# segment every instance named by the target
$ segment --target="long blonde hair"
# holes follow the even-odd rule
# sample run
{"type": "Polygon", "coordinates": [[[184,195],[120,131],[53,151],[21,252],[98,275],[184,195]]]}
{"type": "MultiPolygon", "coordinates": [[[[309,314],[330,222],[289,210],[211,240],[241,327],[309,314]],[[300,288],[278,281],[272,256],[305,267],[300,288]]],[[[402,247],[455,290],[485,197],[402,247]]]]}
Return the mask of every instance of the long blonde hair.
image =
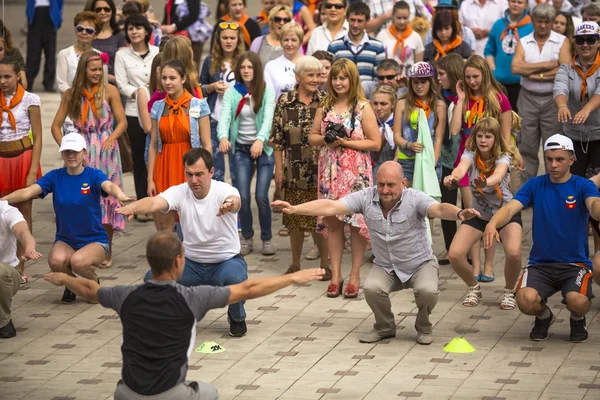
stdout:
{"type": "MultiPolygon", "coordinates": [[[[83,91],[87,85],[87,66],[90,61],[99,61],[103,64],[103,58],[95,51],[87,51],[81,55],[77,67],[71,90],[68,95],[67,108],[67,115],[74,121],[79,121],[81,118],[81,112],[83,91]]],[[[102,73],[98,86],[99,86],[97,94],[95,96],[97,114],[102,116],[102,106],[105,96],[105,84],[104,73],[102,73]]]]}
{"type": "MultiPolygon", "coordinates": [[[[484,58],[478,55],[472,55],[465,63],[463,71],[463,77],[467,68],[472,68],[481,72],[482,76],[482,80],[480,90],[484,98],[485,110],[488,116],[498,119],[501,115],[501,110],[500,103],[498,99],[498,94],[504,94],[505,90],[503,86],[495,79],[491,70],[488,64],[484,58]]],[[[465,84],[463,86],[466,96],[467,101],[464,104],[464,112],[466,112],[469,99],[474,95],[469,85],[465,84]]]]}
{"type": "Polygon", "coordinates": [[[186,68],[189,81],[192,88],[195,88],[199,86],[199,80],[198,67],[194,61],[192,45],[190,39],[184,36],[172,36],[166,43],[162,52],[163,57],[162,60],[163,63],[173,60],[178,60],[182,62],[186,68]]]}
{"type": "MultiPolygon", "coordinates": [[[[426,77],[430,84],[430,88],[427,97],[427,102],[434,116],[434,122],[433,129],[437,127],[438,120],[437,109],[437,101],[441,99],[439,95],[439,90],[437,86],[437,80],[433,77],[426,77]]],[[[419,108],[414,104],[418,98],[417,94],[413,91],[411,80],[417,78],[409,78],[408,80],[407,91],[403,97],[405,100],[404,117],[406,122],[410,122],[410,117],[413,111],[419,108]]]]}
{"type": "Polygon", "coordinates": [[[347,76],[349,80],[350,87],[348,95],[348,104],[355,107],[359,101],[367,101],[367,98],[365,97],[362,85],[360,81],[360,76],[356,64],[348,59],[341,58],[335,61],[332,65],[328,79],[328,90],[326,95],[322,101],[322,105],[325,111],[326,112],[333,108],[333,107],[339,100],[339,96],[335,91],[332,84],[333,78],[341,73],[347,76]]]}
{"type": "MultiPolygon", "coordinates": [[[[225,55],[220,42],[221,34],[224,30],[232,30],[229,28],[222,29],[218,24],[213,41],[213,47],[211,53],[211,57],[210,74],[213,75],[219,72],[225,72],[226,70],[224,63],[225,55]]],[[[233,32],[237,32],[237,45],[232,55],[231,68],[234,68],[240,58],[246,51],[245,44],[242,33],[241,27],[239,27],[233,32]]]]}
{"type": "Polygon", "coordinates": [[[491,150],[491,158],[482,172],[485,174],[492,172],[495,168],[497,159],[505,155],[509,155],[511,158],[511,162],[512,166],[518,168],[521,160],[521,157],[519,153],[512,150],[512,146],[505,141],[502,135],[500,123],[495,118],[487,117],[480,120],[474,127],[465,144],[465,149],[472,151],[474,154],[474,161],[480,156],[476,138],[478,133],[491,133],[494,137],[494,144],[491,150]]]}

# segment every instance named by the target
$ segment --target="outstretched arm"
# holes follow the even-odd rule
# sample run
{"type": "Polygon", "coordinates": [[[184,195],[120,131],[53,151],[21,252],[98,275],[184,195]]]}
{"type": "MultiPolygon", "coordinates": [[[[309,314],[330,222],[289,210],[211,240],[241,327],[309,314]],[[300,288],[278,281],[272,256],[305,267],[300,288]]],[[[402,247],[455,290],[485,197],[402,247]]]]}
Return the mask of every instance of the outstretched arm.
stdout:
{"type": "Polygon", "coordinates": [[[8,201],[10,205],[23,202],[34,198],[42,194],[42,188],[37,184],[32,184],[32,185],[23,189],[18,190],[9,194],[1,199],[8,201]]]}
{"type": "Polygon", "coordinates": [[[24,252],[21,258],[23,261],[32,260],[39,260],[43,255],[36,250],[36,242],[34,238],[30,232],[27,222],[23,221],[18,223],[13,226],[12,231],[14,235],[17,239],[19,243],[23,246],[24,252]]]}
{"type": "Polygon", "coordinates": [[[90,301],[97,303],[98,301],[98,296],[97,296],[100,285],[95,281],[87,279],[81,279],[62,273],[51,272],[45,275],[44,279],[57,286],[65,286],[77,295],[90,301]]]}
{"type": "Polygon", "coordinates": [[[271,207],[280,207],[284,213],[311,216],[324,216],[345,215],[350,213],[345,203],[340,200],[319,199],[298,205],[293,206],[287,202],[281,201],[275,201],[271,203],[271,207]]]}
{"type": "Polygon", "coordinates": [[[130,222],[135,214],[146,213],[151,213],[160,211],[164,212],[168,211],[169,207],[167,200],[160,196],[156,196],[152,197],[147,197],[120,208],[116,210],[117,213],[125,215],[130,222]]]}
{"type": "Polygon", "coordinates": [[[133,201],[136,199],[131,198],[124,194],[120,187],[108,180],[105,180],[101,185],[102,190],[110,195],[114,197],[121,202],[126,202],[133,201]]]}
{"type": "Polygon", "coordinates": [[[472,208],[462,209],[452,204],[448,203],[435,203],[430,206],[427,212],[427,217],[431,219],[438,218],[444,220],[457,220],[464,221],[475,217],[479,217],[480,213],[472,208]]]}

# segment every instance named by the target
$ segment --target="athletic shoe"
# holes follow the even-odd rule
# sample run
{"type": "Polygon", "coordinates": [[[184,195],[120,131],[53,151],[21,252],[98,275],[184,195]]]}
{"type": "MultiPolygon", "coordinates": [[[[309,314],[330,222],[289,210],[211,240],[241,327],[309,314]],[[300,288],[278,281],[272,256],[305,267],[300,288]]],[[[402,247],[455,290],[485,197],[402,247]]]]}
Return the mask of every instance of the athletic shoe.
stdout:
{"type": "Polygon", "coordinates": [[[75,293],[71,292],[69,289],[65,288],[61,301],[64,304],[72,304],[76,301],[76,297],[75,293]]]}
{"type": "Polygon", "coordinates": [[[247,331],[247,326],[245,322],[245,320],[239,322],[232,319],[229,313],[228,314],[228,322],[230,325],[230,333],[229,331],[230,336],[235,337],[242,337],[246,335],[247,331]]]}
{"type": "Polygon", "coordinates": [[[252,238],[248,239],[246,239],[242,237],[241,242],[241,252],[242,256],[244,256],[250,254],[253,250],[253,240],[252,238]]]}
{"type": "Polygon", "coordinates": [[[569,338],[571,342],[576,343],[582,343],[587,341],[588,337],[588,332],[586,326],[586,318],[584,317],[579,320],[575,320],[570,317],[570,329],[571,329],[569,338]]]}
{"type": "Polygon", "coordinates": [[[277,253],[276,252],[272,245],[270,241],[263,241],[262,254],[268,256],[274,255],[277,253]]]}
{"type": "Polygon", "coordinates": [[[11,338],[16,336],[16,330],[12,322],[12,320],[9,320],[8,324],[1,328],[0,329],[0,338],[5,339],[11,338]]]}
{"type": "Polygon", "coordinates": [[[310,251],[309,251],[305,257],[308,260],[314,260],[320,258],[320,252],[318,247],[316,246],[318,245],[313,245],[313,246],[310,251]]]}
{"type": "Polygon", "coordinates": [[[548,309],[551,315],[547,318],[543,319],[536,317],[535,319],[534,326],[530,334],[530,339],[533,341],[542,341],[548,339],[548,331],[550,326],[554,323],[555,317],[549,307],[548,309]]]}

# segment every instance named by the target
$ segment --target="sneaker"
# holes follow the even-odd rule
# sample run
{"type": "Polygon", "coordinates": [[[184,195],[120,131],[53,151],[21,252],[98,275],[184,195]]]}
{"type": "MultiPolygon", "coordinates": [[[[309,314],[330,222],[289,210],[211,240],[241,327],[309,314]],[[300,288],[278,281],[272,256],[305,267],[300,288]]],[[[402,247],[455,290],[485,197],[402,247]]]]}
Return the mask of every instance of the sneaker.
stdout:
{"type": "Polygon", "coordinates": [[[253,240],[252,238],[248,239],[242,237],[241,242],[241,252],[242,256],[243,256],[247,255],[253,251],[253,240]]]}
{"type": "Polygon", "coordinates": [[[427,333],[418,332],[417,335],[416,341],[418,344],[425,345],[430,345],[433,341],[433,337],[431,333],[427,334],[427,333]]]}
{"type": "Polygon", "coordinates": [[[504,291],[503,297],[500,304],[500,309],[505,310],[511,310],[515,308],[516,308],[516,300],[514,291],[510,289],[505,288],[504,291]]]}
{"type": "Polygon", "coordinates": [[[277,253],[276,252],[272,245],[270,241],[263,241],[262,254],[268,256],[274,255],[277,253]]]}
{"type": "Polygon", "coordinates": [[[482,294],[479,283],[475,286],[471,287],[470,286],[467,295],[463,301],[463,306],[469,307],[473,307],[478,305],[479,301],[482,297],[482,294]]]}
{"type": "Polygon", "coordinates": [[[584,317],[579,320],[575,320],[570,317],[570,336],[569,338],[571,342],[576,343],[582,343],[587,341],[588,337],[588,332],[586,326],[586,318],[584,317]]]}
{"type": "Polygon", "coordinates": [[[359,342],[364,343],[375,343],[382,340],[395,337],[395,331],[387,334],[382,334],[376,330],[374,329],[369,332],[363,335],[359,338],[359,342]]]}
{"type": "Polygon", "coordinates": [[[550,312],[550,316],[548,318],[542,319],[536,317],[535,319],[534,326],[530,334],[530,339],[533,341],[542,341],[548,339],[548,333],[549,327],[553,324],[555,319],[554,315],[550,309],[548,308],[550,312]]]}
{"type": "Polygon", "coordinates": [[[317,245],[313,245],[313,246],[310,251],[309,251],[305,257],[305,259],[310,260],[314,260],[320,258],[320,252],[317,245]]]}
{"type": "Polygon", "coordinates": [[[0,329],[0,338],[5,339],[11,338],[16,336],[16,330],[12,322],[12,320],[9,320],[8,324],[1,328],[0,329]]]}
{"type": "Polygon", "coordinates": [[[228,322],[230,325],[230,333],[229,331],[230,336],[235,337],[242,337],[246,335],[247,331],[247,324],[246,326],[245,320],[240,322],[234,321],[231,317],[229,313],[228,314],[228,322]]]}
{"type": "Polygon", "coordinates": [[[71,292],[69,289],[65,288],[61,301],[64,304],[72,304],[76,301],[76,297],[75,293],[71,292]]]}

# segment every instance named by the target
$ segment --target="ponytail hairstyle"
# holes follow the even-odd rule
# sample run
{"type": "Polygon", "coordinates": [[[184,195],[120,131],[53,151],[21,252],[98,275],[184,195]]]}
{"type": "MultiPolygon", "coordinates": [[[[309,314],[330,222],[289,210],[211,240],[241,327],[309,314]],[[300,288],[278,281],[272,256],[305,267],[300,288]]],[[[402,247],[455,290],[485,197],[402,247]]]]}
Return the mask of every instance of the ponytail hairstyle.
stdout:
{"type": "MultiPolygon", "coordinates": [[[[81,118],[81,112],[83,92],[87,85],[87,67],[89,62],[100,61],[104,66],[104,58],[97,52],[92,50],[84,53],[80,56],[72,86],[68,95],[67,106],[67,115],[74,121],[79,121],[81,118]]],[[[102,73],[100,78],[98,91],[96,95],[96,108],[98,112],[98,115],[102,115],[102,106],[105,96],[105,82],[104,73],[102,73]]]]}
{"type": "MultiPolygon", "coordinates": [[[[387,85],[382,85],[375,88],[372,94],[373,99],[376,94],[382,94],[387,95],[392,105],[392,114],[394,114],[395,106],[398,100],[397,94],[396,92],[391,86],[387,85]]],[[[380,122],[384,122],[386,121],[382,121],[380,122]]]]}
{"type": "Polygon", "coordinates": [[[158,70],[161,66],[163,61],[163,53],[158,53],[153,60],[151,67],[151,71],[149,83],[149,90],[151,95],[157,90],[163,92],[161,80],[161,76],[158,70]]]}
{"type": "Polygon", "coordinates": [[[500,123],[495,118],[487,117],[480,120],[474,127],[465,144],[465,149],[472,151],[474,154],[475,161],[479,155],[480,157],[476,139],[478,133],[491,133],[494,137],[494,144],[491,150],[491,158],[488,162],[483,173],[487,175],[495,169],[496,161],[501,157],[507,155],[511,157],[511,161],[512,167],[518,168],[521,160],[520,154],[512,149],[512,146],[505,141],[502,135],[500,123]]]}

